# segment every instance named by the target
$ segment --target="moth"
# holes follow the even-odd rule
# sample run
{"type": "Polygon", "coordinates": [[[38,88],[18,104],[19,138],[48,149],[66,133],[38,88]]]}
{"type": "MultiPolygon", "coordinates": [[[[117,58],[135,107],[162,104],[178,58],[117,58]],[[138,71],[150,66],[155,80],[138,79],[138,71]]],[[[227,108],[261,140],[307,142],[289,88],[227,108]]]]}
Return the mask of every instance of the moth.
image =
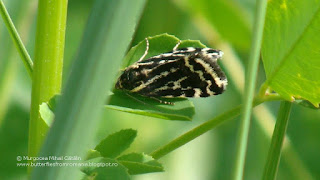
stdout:
{"type": "MultiPolygon", "coordinates": [[[[117,80],[115,87],[118,89],[127,91],[155,99],[159,98],[194,97],[207,97],[220,94],[224,92],[228,83],[226,75],[219,66],[217,61],[222,58],[223,54],[222,51],[209,48],[198,48],[190,47],[178,49],[180,42],[174,47],[172,51],[148,58],[144,60],[144,59],[148,52],[149,46],[148,38],[146,41],[147,46],[144,55],[136,62],[125,69],[117,80]]],[[[172,104],[169,102],[162,101],[158,99],[161,103],[172,104]]]]}

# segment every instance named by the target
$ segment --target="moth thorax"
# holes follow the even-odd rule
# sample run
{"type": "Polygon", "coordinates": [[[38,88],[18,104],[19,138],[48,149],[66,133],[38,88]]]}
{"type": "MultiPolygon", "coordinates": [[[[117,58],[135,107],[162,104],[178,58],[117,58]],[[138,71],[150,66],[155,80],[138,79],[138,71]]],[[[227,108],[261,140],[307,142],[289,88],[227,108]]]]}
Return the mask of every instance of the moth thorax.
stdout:
{"type": "Polygon", "coordinates": [[[143,79],[142,74],[138,70],[133,68],[129,68],[128,70],[127,68],[119,78],[116,84],[116,88],[119,89],[131,90],[140,85],[142,82],[141,80],[143,79]]]}

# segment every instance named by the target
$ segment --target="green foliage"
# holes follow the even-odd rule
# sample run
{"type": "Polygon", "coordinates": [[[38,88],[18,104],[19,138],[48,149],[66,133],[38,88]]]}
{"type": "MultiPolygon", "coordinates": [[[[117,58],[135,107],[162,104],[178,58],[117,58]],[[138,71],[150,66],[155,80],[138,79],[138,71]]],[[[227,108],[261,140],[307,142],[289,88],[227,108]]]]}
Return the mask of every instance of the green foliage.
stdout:
{"type": "Polygon", "coordinates": [[[287,100],[291,101],[295,99],[304,99],[310,101],[313,105],[318,107],[320,102],[320,60],[320,45],[319,27],[320,25],[320,5],[318,1],[309,1],[291,0],[289,1],[281,0],[279,1],[269,1],[266,19],[262,51],[262,55],[267,78],[266,85],[270,86],[270,88],[278,93],[287,100]]]}
{"type": "Polygon", "coordinates": [[[308,108],[315,109],[320,109],[320,103],[317,107],[317,105],[315,106],[311,103],[309,101],[303,100],[296,100],[295,103],[308,108]]]}
{"type": "Polygon", "coordinates": [[[102,162],[106,163],[115,162],[121,166],[117,167],[113,167],[112,171],[109,170],[110,167],[88,167],[81,170],[89,176],[94,176],[95,178],[110,177],[121,179],[120,177],[115,177],[114,171],[118,171],[119,175],[125,177],[127,170],[130,175],[149,173],[154,172],[159,172],[163,171],[162,165],[150,156],[143,153],[131,153],[119,156],[122,152],[129,148],[129,147],[137,135],[137,131],[130,129],[124,129],[119,131],[108,136],[104,139],[96,146],[95,151],[90,151],[87,156],[87,162],[102,162]]]}
{"type": "MultiPolygon", "coordinates": [[[[148,53],[145,58],[146,59],[153,56],[172,51],[175,46],[179,41],[180,40],[176,37],[172,35],[165,33],[166,34],[162,34],[151,37],[148,37],[149,44],[149,48],[148,53]]],[[[141,56],[145,53],[146,47],[146,41],[144,40],[140,42],[136,45],[137,46],[132,47],[125,57],[123,61],[123,65],[122,68],[125,68],[130,65],[139,60],[141,56]]],[[[200,42],[201,41],[189,40],[181,40],[181,45],[180,43],[179,48],[188,47],[207,47],[200,42]]]]}
{"type": "MultiPolygon", "coordinates": [[[[75,155],[83,157],[85,150],[92,148],[92,143],[97,144],[96,150],[89,150],[87,157],[82,163],[95,163],[82,169],[82,172],[75,168],[64,167],[48,168],[44,167],[36,168],[30,179],[78,179],[77,175],[84,176],[83,179],[129,179],[133,175],[164,171],[163,165],[156,161],[216,127],[229,119],[233,119],[243,113],[241,105],[228,109],[232,104],[229,99],[240,99],[238,93],[232,90],[236,80],[228,77],[229,66],[221,67],[226,71],[230,85],[226,93],[227,99],[220,100],[214,117],[208,117],[206,111],[217,106],[210,101],[215,98],[189,100],[185,98],[171,98],[162,100],[176,103],[172,105],[161,104],[153,99],[113,89],[111,95],[107,93],[113,88],[116,80],[116,74],[138,60],[144,54],[146,47],[145,37],[149,38],[150,48],[146,58],[170,51],[180,40],[176,37],[198,39],[224,51],[227,59],[237,56],[244,62],[250,51],[251,28],[250,19],[255,13],[247,11],[254,8],[255,0],[212,0],[148,1],[142,20],[139,24],[138,31],[133,32],[143,10],[145,0],[96,0],[88,23],[78,21],[87,18],[86,10],[91,9],[91,2],[83,0],[69,0],[69,8],[78,10],[68,12],[73,18],[68,20],[68,32],[73,35],[67,48],[62,49],[63,43],[56,45],[64,35],[55,36],[40,29],[49,26],[48,32],[59,30],[54,24],[63,22],[63,18],[45,21],[41,18],[50,16],[55,8],[45,10],[40,3],[38,22],[46,23],[35,32],[36,27],[31,28],[31,46],[26,48],[33,54],[34,34],[37,34],[36,56],[52,56],[56,50],[66,50],[67,57],[75,56],[75,63],[70,71],[66,67],[64,75],[71,78],[65,83],[63,95],[45,98],[40,104],[34,103],[33,113],[39,115],[45,121],[44,127],[50,127],[50,133],[39,156],[56,155],[75,155]],[[138,130],[125,129],[109,135],[99,143],[93,141],[92,137],[124,126],[138,130]],[[97,131],[97,120],[104,107],[115,111],[104,113],[103,124],[97,131]],[[86,24],[86,28],[80,48],[78,48],[80,36],[82,29],[81,24],[86,24]],[[188,122],[150,120],[144,117],[154,117],[167,120],[194,121],[188,122]],[[137,130],[143,137],[132,144],[137,135],[137,130]],[[139,117],[131,114],[140,114],[146,120],[141,123],[139,117]],[[196,104],[197,112],[204,112],[195,115],[195,108],[192,102],[196,104]],[[70,49],[80,49],[75,55],[70,49]],[[136,46],[129,49],[130,42],[136,46]],[[149,154],[142,153],[147,150],[153,152],[149,154]],[[124,124],[128,119],[131,124],[124,124]],[[40,45],[50,42],[48,46],[40,45]],[[203,117],[210,119],[205,122],[203,117]],[[162,143],[166,145],[155,146],[162,143]]],[[[264,179],[320,179],[316,164],[320,160],[313,149],[319,149],[318,134],[320,96],[319,51],[320,38],[319,34],[320,10],[319,0],[306,1],[292,0],[269,0],[262,47],[262,58],[267,78],[254,102],[254,106],[271,100],[282,101],[265,169],[264,179]],[[280,166],[281,145],[286,133],[285,127],[288,120],[290,103],[283,100],[295,100],[296,106],[293,102],[289,130],[290,140],[299,146],[291,147],[289,141],[285,141],[280,166]]],[[[7,161],[0,166],[0,179],[27,179],[26,168],[17,167],[15,160],[17,156],[27,155],[28,127],[32,132],[29,137],[43,137],[45,131],[32,130],[32,127],[40,127],[35,124],[28,126],[30,84],[26,71],[20,71],[14,63],[15,57],[12,53],[5,37],[10,35],[0,27],[0,57],[0,75],[0,94],[2,102],[0,112],[0,146],[4,148],[0,158],[7,161]],[[11,72],[22,72],[15,82],[11,72]],[[10,90],[14,96],[10,102],[4,99],[10,96],[10,90]],[[8,107],[10,112],[5,116],[8,107]],[[15,84],[14,89],[9,85],[15,84]]],[[[202,145],[212,149],[203,155],[207,161],[201,161],[198,166],[202,169],[208,179],[229,179],[232,172],[234,148],[234,127],[239,127],[238,121],[224,124],[215,134],[215,141],[202,139],[202,145]],[[205,170],[214,164],[220,164],[213,169],[205,170]],[[215,156],[214,162],[209,162],[211,156],[215,156]],[[219,155],[211,155],[217,151],[219,155]]],[[[244,176],[236,177],[245,179],[261,177],[267,151],[266,135],[253,125],[250,130],[255,136],[249,138],[255,146],[249,147],[244,176]]],[[[4,7],[14,0],[7,0],[4,4],[0,1],[0,10],[6,26],[11,34],[28,72],[32,72],[32,63],[17,32],[23,37],[27,34],[24,26],[15,28],[11,22],[18,24],[21,18],[11,21],[4,7]]],[[[61,72],[62,67],[54,68],[54,64],[48,65],[43,64],[34,70],[40,72],[33,80],[32,84],[36,84],[49,77],[44,73],[61,72]]],[[[33,18],[28,17],[27,6],[15,7],[7,10],[13,18],[16,10],[24,16],[23,24],[32,24],[33,18]]],[[[57,84],[57,80],[49,81],[41,86],[41,90],[32,92],[37,96],[42,96],[57,84]]],[[[183,40],[179,47],[207,47],[197,40],[183,40]]],[[[202,147],[197,149],[191,155],[203,154],[202,147]]],[[[170,171],[160,175],[172,179],[170,171]]],[[[185,169],[185,163],[178,162],[172,166],[181,166],[185,169]]],[[[191,170],[183,174],[187,176],[197,170],[191,170]]],[[[39,147],[28,145],[33,151],[39,147]]],[[[268,113],[262,112],[266,114],[264,121],[268,121],[268,113]]],[[[192,158],[192,164],[200,160],[192,158]]],[[[262,126],[263,132],[270,128],[262,126]]],[[[265,81],[262,76],[257,82],[265,81]]],[[[251,73],[249,78],[256,79],[251,73]]],[[[48,5],[51,7],[60,1],[48,5]]],[[[254,43],[255,49],[260,47],[254,43]]],[[[162,159],[165,165],[167,159],[162,159]]],[[[15,0],[15,4],[22,3],[15,0]]],[[[251,91],[252,98],[255,93],[251,91]]],[[[244,147],[246,142],[241,142],[244,147]]]]}
{"type": "Polygon", "coordinates": [[[114,91],[114,94],[110,96],[109,102],[106,108],[136,114],[164,119],[169,120],[179,120],[188,121],[192,120],[192,118],[195,112],[192,102],[184,98],[166,99],[161,99],[166,101],[173,102],[175,105],[168,105],[162,104],[156,100],[138,95],[134,94],[129,94],[125,92],[119,91],[114,91]]]}
{"type": "Polygon", "coordinates": [[[91,159],[86,161],[85,163],[91,163],[97,165],[95,166],[91,165],[82,169],[83,172],[87,175],[82,179],[87,180],[93,180],[91,179],[98,180],[129,180],[130,178],[126,168],[115,160],[113,159],[99,157],[97,158],[91,159]]]}
{"type": "Polygon", "coordinates": [[[161,164],[155,160],[150,156],[143,153],[131,153],[129,154],[123,155],[117,158],[117,160],[127,168],[128,168],[128,173],[132,175],[149,173],[154,172],[160,172],[164,171],[164,170],[161,164]]]}
{"type": "MultiPolygon", "coordinates": [[[[117,167],[99,167],[92,166],[82,169],[89,177],[97,179],[105,177],[112,177],[111,179],[117,178],[120,179],[127,177],[127,168],[130,175],[137,174],[141,174],[153,172],[159,172],[163,171],[162,165],[156,161],[150,156],[143,153],[132,153],[124,155],[118,157],[122,152],[129,148],[129,147],[134,140],[137,134],[137,130],[128,129],[124,129],[108,136],[104,139],[96,146],[95,151],[91,150],[88,154],[86,163],[118,163],[123,164],[117,167]]],[[[54,118],[53,112],[55,108],[54,106],[58,97],[59,96],[55,96],[49,103],[43,103],[40,107],[40,112],[41,116],[47,124],[50,127],[54,118]]]]}
{"type": "Polygon", "coordinates": [[[102,156],[105,157],[110,158],[114,158],[116,157],[129,147],[135,138],[137,134],[137,131],[130,129],[125,129],[127,130],[122,130],[113,134],[110,135],[99,143],[95,148],[95,150],[99,151],[102,156]]]}

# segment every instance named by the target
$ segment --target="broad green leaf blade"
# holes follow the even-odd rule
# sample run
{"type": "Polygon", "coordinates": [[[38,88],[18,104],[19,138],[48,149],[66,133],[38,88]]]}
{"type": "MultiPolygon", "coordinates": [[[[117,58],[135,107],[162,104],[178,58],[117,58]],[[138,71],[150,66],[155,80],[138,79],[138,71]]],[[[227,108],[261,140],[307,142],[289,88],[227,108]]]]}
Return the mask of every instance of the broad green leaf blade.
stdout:
{"type": "MultiPolygon", "coordinates": [[[[61,100],[57,106],[55,119],[39,156],[48,156],[52,155],[61,156],[71,155],[84,157],[86,148],[87,150],[95,135],[103,107],[107,97],[107,93],[112,87],[113,82],[121,63],[121,59],[123,58],[134,33],[135,27],[143,10],[145,0],[137,0],[133,1],[127,0],[96,0],[93,6],[84,34],[83,39],[79,48],[79,52],[72,67],[71,72],[62,92],[61,100]]],[[[49,180],[58,179],[77,179],[75,176],[79,173],[77,167],[66,166],[53,168],[49,167],[35,167],[31,175],[31,179],[45,179],[49,180]]],[[[61,163],[65,162],[64,159],[61,163]]]]}
{"type": "Polygon", "coordinates": [[[234,46],[240,50],[245,51],[249,50],[251,39],[251,29],[248,16],[238,3],[236,1],[228,0],[183,0],[180,4],[183,8],[193,12],[192,15],[199,15],[205,18],[210,24],[212,26],[216,29],[221,37],[226,40],[232,43],[234,46]]]}
{"type": "Polygon", "coordinates": [[[267,78],[266,84],[286,99],[291,101],[295,98],[309,100],[314,106],[319,107],[320,97],[320,45],[319,27],[320,25],[320,1],[318,0],[303,1],[299,0],[292,0],[288,1],[282,0],[277,1],[268,1],[268,5],[262,50],[262,55],[267,78]]]}
{"type": "Polygon", "coordinates": [[[155,160],[150,156],[143,153],[130,153],[117,158],[118,161],[128,169],[129,174],[133,175],[138,174],[142,174],[154,172],[160,172],[164,171],[164,170],[161,164],[155,160]]]}
{"type": "Polygon", "coordinates": [[[166,101],[173,102],[175,105],[170,105],[162,104],[156,100],[147,97],[143,97],[139,95],[133,94],[129,94],[123,91],[115,90],[113,95],[110,96],[109,103],[105,106],[106,108],[126,112],[136,114],[153,117],[159,118],[167,120],[177,120],[190,121],[195,113],[194,106],[192,102],[186,99],[179,98],[169,99],[161,99],[166,101]]]}
{"type": "Polygon", "coordinates": [[[130,179],[130,175],[128,174],[128,170],[121,164],[115,160],[113,159],[98,157],[100,158],[96,158],[85,161],[85,162],[91,165],[81,169],[87,175],[84,179],[93,180],[91,179],[98,180],[128,180],[130,179]]]}
{"type": "MultiPolygon", "coordinates": [[[[120,91],[114,90],[114,94],[110,98],[107,108],[131,113],[160,118],[170,120],[191,120],[194,114],[194,108],[193,104],[189,100],[180,98],[168,99],[164,101],[171,101],[175,103],[175,106],[161,104],[154,99],[146,98],[133,94],[128,94],[120,91]]],[[[165,34],[161,34],[153,37],[148,37],[149,44],[149,48],[148,53],[145,59],[153,56],[161,54],[167,52],[172,51],[175,46],[179,41],[179,39],[172,35],[165,34]]],[[[145,53],[146,47],[146,41],[144,40],[134,46],[130,50],[124,59],[122,69],[124,69],[128,66],[139,60],[141,56],[145,53]]],[[[183,40],[179,46],[179,48],[188,47],[207,47],[199,41],[195,40],[183,40]]]]}
{"type": "Polygon", "coordinates": [[[117,157],[119,155],[125,150],[129,147],[135,138],[137,134],[137,131],[132,129],[125,129],[118,132],[112,134],[108,136],[98,144],[95,148],[95,150],[99,151],[101,155],[101,156],[111,158],[117,157]]]}

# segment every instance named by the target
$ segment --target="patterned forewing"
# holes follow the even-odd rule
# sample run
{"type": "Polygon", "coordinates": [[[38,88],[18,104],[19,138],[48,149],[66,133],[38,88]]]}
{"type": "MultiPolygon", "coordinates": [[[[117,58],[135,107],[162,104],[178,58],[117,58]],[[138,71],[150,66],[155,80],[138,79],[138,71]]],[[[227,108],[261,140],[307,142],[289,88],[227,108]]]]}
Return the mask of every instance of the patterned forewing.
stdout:
{"type": "Polygon", "coordinates": [[[145,96],[156,97],[207,97],[212,95],[221,94],[224,90],[224,84],[220,84],[226,77],[219,67],[216,59],[205,56],[202,52],[198,52],[202,49],[195,49],[196,53],[184,53],[184,51],[166,56],[166,54],[154,57],[138,63],[139,71],[145,73],[145,78],[142,83],[130,92],[135,92],[145,96]]]}

